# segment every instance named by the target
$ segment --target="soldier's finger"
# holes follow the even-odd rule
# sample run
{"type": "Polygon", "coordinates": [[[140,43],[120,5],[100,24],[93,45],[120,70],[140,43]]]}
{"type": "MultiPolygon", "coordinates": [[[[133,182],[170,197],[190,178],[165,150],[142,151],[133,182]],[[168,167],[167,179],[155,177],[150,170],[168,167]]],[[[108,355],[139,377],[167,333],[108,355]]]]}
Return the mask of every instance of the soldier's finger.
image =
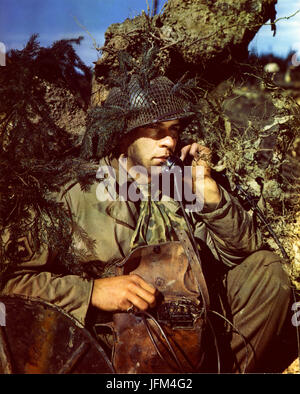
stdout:
{"type": "Polygon", "coordinates": [[[195,155],[197,162],[198,160],[211,161],[212,155],[212,153],[210,149],[206,147],[202,146],[198,146],[198,147],[197,151],[195,155]]]}
{"type": "MultiPolygon", "coordinates": [[[[140,298],[144,301],[149,305],[153,305],[155,302],[155,295],[152,291],[150,292],[139,285],[140,284],[133,283],[129,288],[130,293],[140,298]]],[[[131,297],[131,295],[130,294],[127,298],[131,297]]]]}
{"type": "Polygon", "coordinates": [[[180,158],[183,162],[184,161],[188,154],[191,146],[190,144],[188,145],[187,145],[181,149],[181,154],[180,158]]]}
{"type": "Polygon", "coordinates": [[[147,282],[141,277],[139,275],[133,274],[132,277],[133,281],[141,287],[152,294],[155,294],[156,290],[156,288],[151,284],[147,282]]]}
{"type": "Polygon", "coordinates": [[[128,296],[128,301],[132,303],[133,305],[142,310],[146,310],[149,306],[151,307],[155,305],[155,297],[151,294],[140,288],[137,288],[135,292],[131,292],[128,296]]]}

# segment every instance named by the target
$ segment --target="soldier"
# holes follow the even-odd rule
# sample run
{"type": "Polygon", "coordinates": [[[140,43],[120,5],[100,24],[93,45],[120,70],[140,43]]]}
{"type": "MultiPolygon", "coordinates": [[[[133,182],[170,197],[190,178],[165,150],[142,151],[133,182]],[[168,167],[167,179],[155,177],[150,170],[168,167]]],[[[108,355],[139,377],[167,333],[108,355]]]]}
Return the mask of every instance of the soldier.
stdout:
{"type": "MultiPolygon", "coordinates": [[[[157,244],[178,239],[173,224],[185,229],[185,224],[177,201],[171,197],[157,201],[137,201],[131,198],[120,198],[120,190],[124,190],[121,173],[125,173],[130,182],[136,182],[140,190],[151,184],[151,168],[162,168],[169,156],[175,153],[178,148],[181,132],[195,114],[195,109],[188,96],[183,94],[168,78],[160,76],[153,79],[134,74],[120,87],[112,88],[103,106],[95,109],[83,145],[83,155],[88,158],[95,156],[100,159],[97,179],[88,191],[82,191],[78,183],[61,193],[60,197],[70,211],[76,227],[85,231],[94,243],[94,248],[85,251],[84,264],[89,275],[82,276],[59,272],[59,258],[48,244],[39,251],[35,251],[28,261],[19,264],[19,269],[7,277],[1,294],[19,294],[41,298],[57,305],[84,324],[90,325],[89,319],[97,309],[104,317],[109,313],[130,311],[133,307],[140,311],[151,311],[158,304],[159,292],[156,286],[135,274],[116,275],[115,266],[139,246],[157,244]],[[101,198],[102,193],[109,192],[110,182],[115,188],[114,198],[101,198]],[[103,172],[105,168],[112,169],[115,176],[107,178],[103,172]],[[96,153],[93,145],[95,135],[98,143],[96,153]],[[136,171],[137,166],[146,170],[136,171]]],[[[211,152],[207,148],[195,142],[184,146],[179,151],[181,160],[191,158],[194,166],[203,166],[203,177],[197,178],[193,171],[193,190],[204,203],[201,211],[192,212],[190,216],[194,236],[201,249],[201,258],[214,308],[225,313],[231,329],[228,335],[228,348],[221,355],[223,370],[234,372],[251,372],[260,371],[260,363],[266,351],[280,332],[286,317],[290,298],[290,284],[279,257],[269,251],[261,250],[261,236],[251,217],[231,194],[213,179],[209,163],[211,152]]],[[[74,243],[79,250],[85,248],[74,232],[74,243]]],[[[209,372],[217,372],[215,364],[209,372]]]]}

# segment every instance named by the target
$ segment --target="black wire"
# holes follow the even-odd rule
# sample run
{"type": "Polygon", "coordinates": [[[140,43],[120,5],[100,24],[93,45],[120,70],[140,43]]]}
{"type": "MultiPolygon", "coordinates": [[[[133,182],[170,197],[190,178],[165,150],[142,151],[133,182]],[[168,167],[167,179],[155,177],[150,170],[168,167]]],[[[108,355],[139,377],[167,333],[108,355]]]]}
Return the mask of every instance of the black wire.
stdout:
{"type": "Polygon", "coordinates": [[[216,334],[214,330],[213,326],[210,320],[211,319],[207,319],[208,323],[213,334],[215,347],[217,356],[217,373],[220,374],[221,370],[221,361],[220,357],[219,348],[218,346],[216,334]]]}
{"type": "Polygon", "coordinates": [[[166,335],[163,329],[156,319],[149,313],[145,311],[137,311],[136,314],[144,314],[150,318],[156,324],[158,328],[165,340],[173,357],[181,372],[185,373],[185,370],[182,365],[180,361],[177,357],[175,352],[166,335]]]}
{"type": "Polygon", "coordinates": [[[276,234],[260,209],[254,202],[250,195],[238,184],[236,184],[237,189],[242,193],[250,205],[253,211],[257,213],[259,217],[266,226],[269,232],[275,241],[279,248],[284,258],[284,259],[289,260],[289,258],[283,246],[279,240],[276,234]]]}
{"type": "MultiPolygon", "coordinates": [[[[190,235],[193,245],[194,250],[196,254],[200,267],[201,265],[201,261],[199,253],[197,246],[190,223],[187,217],[185,210],[181,201],[180,200],[180,204],[183,214],[186,224],[187,224],[190,235]]],[[[198,287],[201,294],[203,303],[204,311],[204,316],[206,322],[207,316],[207,308],[206,301],[204,296],[203,291],[199,283],[198,282],[198,287]]]]}
{"type": "Polygon", "coordinates": [[[160,351],[155,341],[151,331],[149,325],[145,316],[142,316],[143,321],[145,325],[149,336],[153,345],[154,345],[155,349],[157,352],[159,356],[162,360],[162,361],[167,362],[167,361],[163,356],[160,351]]]}
{"type": "MultiPolygon", "coordinates": [[[[179,201],[179,202],[183,215],[185,221],[188,229],[193,246],[195,252],[199,263],[201,267],[201,260],[196,242],[191,225],[185,211],[182,200],[179,201]]],[[[214,339],[217,355],[218,371],[220,371],[220,355],[215,333],[211,323],[207,318],[207,314],[208,310],[207,307],[201,286],[198,283],[199,290],[201,294],[204,308],[205,322],[208,321],[210,327],[213,333],[214,339]]],[[[248,365],[248,345],[246,339],[243,335],[226,317],[219,313],[210,309],[209,312],[213,313],[226,321],[241,337],[243,339],[246,351],[246,364],[243,372],[244,374],[248,365]]],[[[179,167],[182,174],[183,162],[175,156],[170,156],[165,166],[170,170],[175,164],[179,167]]],[[[283,250],[284,257],[286,255],[285,251],[281,245],[280,245],[279,241],[267,222],[262,213],[257,207],[253,207],[257,209],[260,215],[262,215],[267,225],[269,230],[274,238],[279,244],[283,250]]],[[[180,192],[176,176],[174,178],[174,183],[176,190],[177,195],[179,196],[180,192]]],[[[240,191],[245,194],[247,199],[249,199],[249,197],[245,191],[239,187],[240,191]]],[[[252,201],[250,200],[252,208],[253,206],[252,201]]]]}
{"type": "MultiPolygon", "coordinates": [[[[154,347],[160,358],[172,368],[172,367],[168,361],[162,354],[159,349],[151,332],[151,330],[148,323],[146,318],[142,314],[142,318],[151,341],[154,347]]],[[[160,327],[161,331],[163,330],[162,327],[160,327]]],[[[179,371],[182,372],[184,371],[179,371]]]]}
{"type": "Polygon", "coordinates": [[[245,346],[246,352],[246,361],[244,370],[242,373],[244,374],[248,365],[248,346],[247,341],[243,334],[224,316],[218,312],[213,310],[208,311],[212,313],[213,313],[226,321],[240,336],[243,340],[245,346]]]}
{"type": "MultiPolygon", "coordinates": [[[[134,313],[137,315],[142,315],[142,318],[147,330],[149,336],[160,358],[164,361],[170,366],[169,362],[165,358],[161,353],[159,349],[151,332],[150,328],[146,319],[144,315],[145,315],[155,323],[164,338],[171,353],[176,363],[179,368],[180,372],[185,373],[186,372],[180,361],[177,356],[163,329],[157,320],[149,313],[145,311],[135,311],[134,313]]],[[[232,323],[224,316],[218,312],[213,310],[209,310],[209,312],[214,314],[226,321],[237,333],[242,339],[244,343],[246,352],[246,360],[244,370],[240,373],[244,374],[247,368],[249,360],[248,346],[246,338],[244,336],[236,326],[232,323]]],[[[216,335],[212,324],[208,318],[207,321],[212,332],[214,337],[214,342],[216,350],[217,356],[217,373],[219,374],[221,370],[221,359],[218,346],[217,341],[216,335]]],[[[192,365],[189,366],[193,369],[192,365]]],[[[300,354],[299,359],[300,361],[300,354]]]]}
{"type": "MultiPolygon", "coordinates": [[[[145,315],[155,323],[159,329],[164,338],[175,361],[177,365],[182,373],[186,373],[186,372],[176,354],[165,333],[163,329],[157,320],[149,313],[145,311],[136,311],[135,314],[138,315],[142,315],[142,318],[145,325],[148,333],[153,344],[160,358],[164,361],[169,365],[170,365],[163,355],[161,353],[158,348],[157,344],[156,344],[146,319],[143,315],[145,315]]],[[[247,341],[243,334],[238,330],[236,326],[232,323],[224,316],[218,312],[213,310],[209,310],[209,312],[214,314],[226,321],[238,334],[243,340],[245,346],[246,352],[246,360],[244,370],[240,373],[244,374],[248,365],[249,359],[248,346],[247,341]]],[[[221,370],[221,360],[215,332],[212,324],[208,318],[207,320],[209,325],[212,331],[214,337],[214,341],[217,354],[217,369],[219,374],[221,370]]]]}
{"type": "MultiPolygon", "coordinates": [[[[195,252],[200,266],[201,266],[201,260],[199,252],[196,241],[194,237],[193,230],[190,223],[184,208],[182,200],[179,201],[179,202],[181,210],[189,232],[190,238],[192,242],[193,246],[195,252]]],[[[204,312],[205,320],[206,322],[207,316],[207,307],[205,297],[204,297],[202,289],[199,283],[198,282],[198,287],[201,294],[204,308],[204,312]]],[[[178,185],[176,175],[174,178],[174,183],[176,190],[177,195],[179,196],[180,191],[178,185]]],[[[181,173],[182,175],[182,168],[180,167],[179,166],[181,173]]]]}

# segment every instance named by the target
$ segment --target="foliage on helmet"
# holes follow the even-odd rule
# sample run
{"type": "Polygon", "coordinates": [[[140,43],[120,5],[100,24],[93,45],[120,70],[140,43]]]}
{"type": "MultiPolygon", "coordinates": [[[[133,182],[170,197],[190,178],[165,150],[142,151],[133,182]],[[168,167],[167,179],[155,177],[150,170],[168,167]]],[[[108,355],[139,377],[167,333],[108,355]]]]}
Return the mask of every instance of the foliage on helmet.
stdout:
{"type": "Polygon", "coordinates": [[[118,147],[123,136],[137,128],[145,126],[152,123],[175,119],[182,119],[191,117],[199,111],[193,89],[196,85],[194,80],[184,81],[185,75],[175,84],[165,76],[160,76],[155,65],[155,58],[159,49],[155,47],[145,51],[140,63],[136,61],[125,52],[120,52],[119,60],[120,70],[119,76],[110,81],[111,90],[104,104],[100,107],[95,107],[89,110],[86,133],[82,145],[81,155],[87,159],[94,158],[98,159],[107,155],[117,156],[119,152],[118,147]]]}

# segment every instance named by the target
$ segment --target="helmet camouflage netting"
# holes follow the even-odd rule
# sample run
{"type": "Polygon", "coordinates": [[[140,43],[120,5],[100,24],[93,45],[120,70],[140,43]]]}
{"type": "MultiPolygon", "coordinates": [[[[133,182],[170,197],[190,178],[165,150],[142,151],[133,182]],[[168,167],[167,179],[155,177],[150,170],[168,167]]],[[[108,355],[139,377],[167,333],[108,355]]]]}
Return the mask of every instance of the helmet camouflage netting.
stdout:
{"type": "MultiPolygon", "coordinates": [[[[196,113],[193,96],[189,85],[190,81],[185,84],[180,80],[176,85],[164,76],[159,76],[153,77],[153,57],[154,51],[150,50],[145,54],[141,67],[130,76],[123,69],[122,78],[113,82],[119,86],[112,87],[106,100],[102,106],[95,107],[90,110],[87,119],[87,127],[82,146],[82,156],[88,159],[93,157],[100,158],[111,154],[116,156],[119,152],[118,148],[121,138],[136,128],[159,122],[177,119],[183,119],[191,117],[196,113]]],[[[121,53],[120,64],[120,68],[124,67],[125,62],[122,58],[123,53],[121,53]]]]}

